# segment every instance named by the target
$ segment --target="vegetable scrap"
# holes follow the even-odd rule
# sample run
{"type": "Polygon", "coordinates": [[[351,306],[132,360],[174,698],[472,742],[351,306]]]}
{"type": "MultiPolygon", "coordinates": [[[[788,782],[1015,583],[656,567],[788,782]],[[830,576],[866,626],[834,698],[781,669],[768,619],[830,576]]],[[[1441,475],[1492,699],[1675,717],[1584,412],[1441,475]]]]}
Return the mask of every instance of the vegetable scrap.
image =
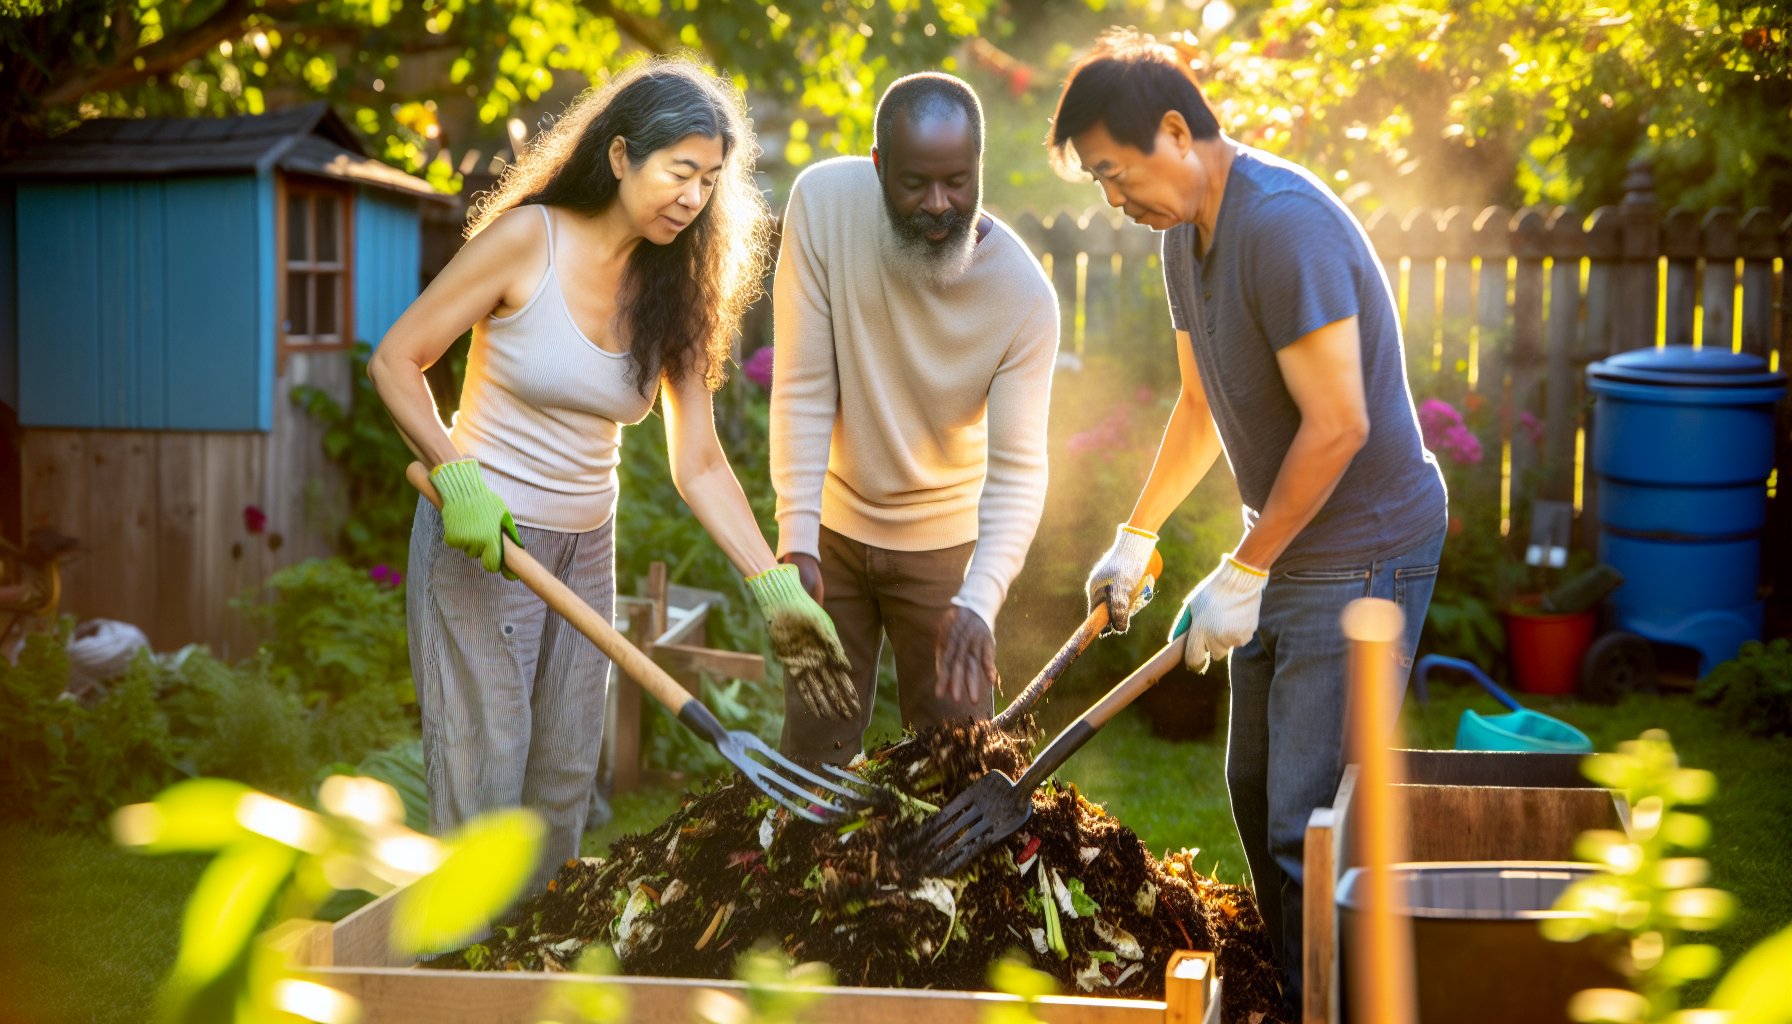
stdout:
{"type": "Polygon", "coordinates": [[[870,809],[846,824],[818,825],[789,814],[738,775],[687,795],[679,811],[653,831],[616,840],[608,857],[568,861],[550,889],[523,905],[491,939],[432,961],[431,966],[480,970],[567,970],[588,943],[608,943],[628,974],[702,978],[731,977],[737,956],[766,936],[795,961],[825,961],[842,985],[983,990],[990,968],[1008,949],[1020,948],[1070,994],[1162,999],[1167,962],[1175,949],[1214,950],[1224,985],[1224,1020],[1229,1024],[1281,1019],[1279,976],[1263,922],[1249,889],[1221,883],[1196,871],[1193,850],[1154,858],[1134,833],[1068,785],[1053,781],[1034,793],[1033,816],[1022,830],[953,878],[923,877],[917,825],[935,810],[992,768],[1018,778],[1029,761],[1019,742],[989,722],[965,722],[922,731],[856,760],[851,770],[880,788],[870,809]]]}

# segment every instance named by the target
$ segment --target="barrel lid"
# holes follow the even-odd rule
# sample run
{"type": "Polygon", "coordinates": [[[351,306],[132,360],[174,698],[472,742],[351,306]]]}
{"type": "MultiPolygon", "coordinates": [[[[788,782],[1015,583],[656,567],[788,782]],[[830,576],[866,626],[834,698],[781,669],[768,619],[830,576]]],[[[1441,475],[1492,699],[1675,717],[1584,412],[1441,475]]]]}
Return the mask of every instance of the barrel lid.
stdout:
{"type": "Polygon", "coordinates": [[[1591,364],[1588,368],[1589,377],[1643,384],[1676,387],[1727,388],[1784,386],[1787,380],[1786,373],[1770,370],[1767,361],[1752,354],[1736,353],[1724,348],[1671,345],[1625,352],[1591,364]]]}

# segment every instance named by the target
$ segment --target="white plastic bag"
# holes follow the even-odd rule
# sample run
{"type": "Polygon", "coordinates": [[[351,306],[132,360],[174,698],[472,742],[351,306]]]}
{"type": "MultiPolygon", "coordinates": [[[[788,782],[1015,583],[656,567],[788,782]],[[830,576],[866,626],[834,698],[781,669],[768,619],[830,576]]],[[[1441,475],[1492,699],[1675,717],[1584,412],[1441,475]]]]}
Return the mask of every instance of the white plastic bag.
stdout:
{"type": "Polygon", "coordinates": [[[146,635],[134,625],[116,620],[92,619],[79,624],[67,645],[72,665],[65,693],[81,699],[103,692],[102,684],[125,673],[138,649],[150,647],[146,635]]]}

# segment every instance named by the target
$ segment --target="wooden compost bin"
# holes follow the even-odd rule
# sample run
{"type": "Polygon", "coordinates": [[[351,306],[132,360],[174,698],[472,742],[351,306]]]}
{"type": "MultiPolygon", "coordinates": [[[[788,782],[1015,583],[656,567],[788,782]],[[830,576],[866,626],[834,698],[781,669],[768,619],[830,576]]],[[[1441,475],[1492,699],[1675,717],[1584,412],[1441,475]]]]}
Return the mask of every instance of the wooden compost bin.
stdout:
{"type": "MultiPolygon", "coordinates": [[[[387,943],[396,894],[389,894],[336,923],[289,921],[274,932],[273,939],[306,978],[349,994],[361,1002],[361,1024],[535,1024],[554,985],[615,983],[629,990],[631,1024],[696,1024],[704,1019],[697,1011],[703,1000],[745,992],[744,982],[627,976],[603,978],[576,974],[535,972],[477,972],[421,968],[391,954],[387,943]]],[[[1181,952],[1171,958],[1166,1001],[1051,996],[1037,1001],[1035,1014],[1048,1024],[1219,1024],[1220,985],[1214,976],[1212,954],[1181,952]],[[1173,977],[1181,961],[1206,960],[1202,983],[1173,977]]],[[[893,1021],[923,1021],[927,1024],[980,1024],[987,1007],[1021,1000],[999,993],[841,987],[827,987],[800,1018],[814,1024],[883,1024],[893,1021]]]]}
{"type": "MultiPolygon", "coordinates": [[[[1411,862],[1573,861],[1577,836],[1590,829],[1629,830],[1629,806],[1622,793],[1600,787],[1580,774],[1581,754],[1403,750],[1406,826],[1411,862]]],[[[1346,870],[1357,865],[1349,839],[1350,811],[1358,767],[1347,766],[1332,806],[1313,810],[1304,841],[1303,1024],[1338,1024],[1341,1018],[1338,917],[1334,902],[1336,884],[1346,870]]]]}

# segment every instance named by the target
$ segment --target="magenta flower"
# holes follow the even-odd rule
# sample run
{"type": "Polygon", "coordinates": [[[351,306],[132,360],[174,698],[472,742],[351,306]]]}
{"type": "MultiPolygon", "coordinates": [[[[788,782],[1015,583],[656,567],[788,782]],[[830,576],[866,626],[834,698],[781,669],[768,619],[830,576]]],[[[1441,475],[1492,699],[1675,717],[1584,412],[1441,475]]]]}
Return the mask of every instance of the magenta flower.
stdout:
{"type": "Polygon", "coordinates": [[[254,505],[248,505],[243,508],[244,527],[247,532],[253,534],[259,534],[264,531],[267,519],[266,512],[254,505]]]}
{"type": "Polygon", "coordinates": [[[392,587],[396,587],[402,584],[403,574],[382,564],[373,567],[369,572],[370,578],[377,583],[381,583],[392,587]]]}
{"type": "Polygon", "coordinates": [[[770,345],[757,349],[742,365],[742,370],[746,377],[763,388],[769,393],[772,387],[774,350],[770,345]]]}
{"type": "Polygon", "coordinates": [[[1449,403],[1436,399],[1427,399],[1417,410],[1426,448],[1435,453],[1447,455],[1459,464],[1476,464],[1483,458],[1483,450],[1478,438],[1465,424],[1460,414],[1449,403]]]}
{"type": "Polygon", "coordinates": [[[1541,443],[1546,433],[1546,423],[1528,411],[1520,412],[1519,426],[1527,440],[1534,444],[1541,443]]]}

